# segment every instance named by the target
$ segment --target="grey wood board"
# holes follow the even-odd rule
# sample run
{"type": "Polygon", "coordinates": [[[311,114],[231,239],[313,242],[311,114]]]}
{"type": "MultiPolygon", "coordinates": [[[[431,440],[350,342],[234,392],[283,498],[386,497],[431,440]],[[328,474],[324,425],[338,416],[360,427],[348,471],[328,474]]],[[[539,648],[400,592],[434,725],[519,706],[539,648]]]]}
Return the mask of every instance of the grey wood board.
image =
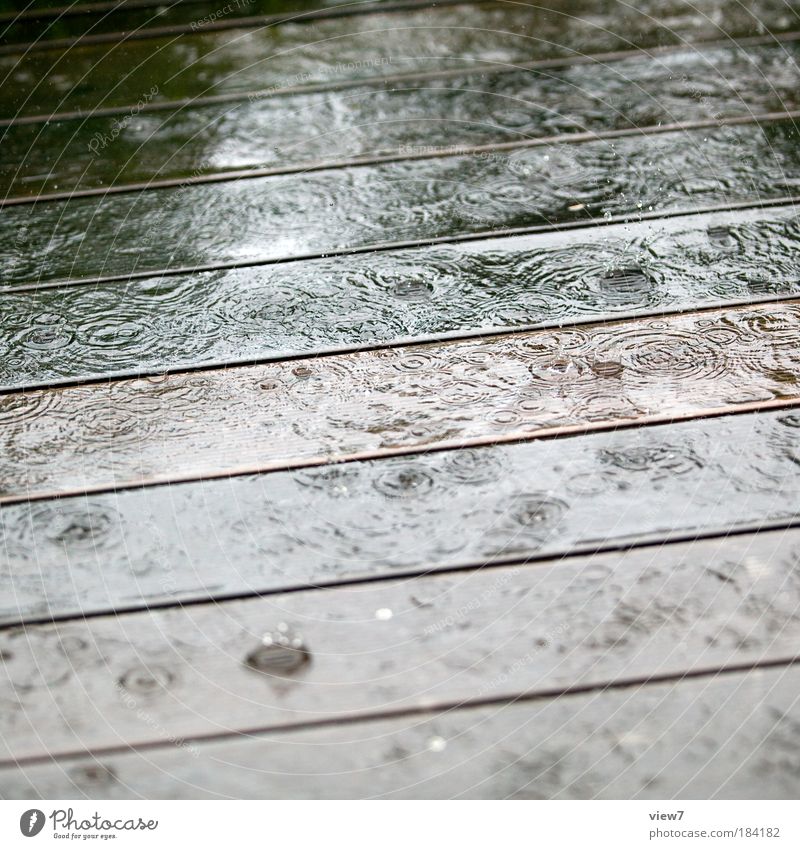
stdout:
{"type": "Polygon", "coordinates": [[[100,377],[129,376],[207,366],[423,340],[427,337],[465,334],[676,311],[718,305],[800,296],[797,252],[800,241],[800,219],[794,206],[763,210],[745,210],[462,243],[170,277],[0,294],[0,386],[7,389],[100,377]]]}
{"type": "Polygon", "coordinates": [[[797,413],[777,412],[734,416],[509,445],[440,452],[308,469],[12,505],[0,508],[0,623],[188,602],[471,566],[609,547],[796,522],[800,518],[797,413]]]}
{"type": "Polygon", "coordinates": [[[0,760],[10,760],[148,743],[153,741],[274,728],[526,694],[778,660],[796,655],[800,637],[800,529],[553,560],[526,567],[514,566],[345,587],[3,630],[0,634],[3,667],[0,682],[0,760]]]}
{"type": "Polygon", "coordinates": [[[796,196],[800,187],[800,146],[797,125],[791,119],[736,126],[721,125],[692,130],[628,136],[513,150],[486,150],[470,154],[214,183],[0,208],[0,272],[3,288],[47,282],[131,276],[281,261],[371,248],[535,227],[553,229],[563,224],[604,222],[606,218],[699,211],[713,207],[781,201],[796,196]]]}
{"type": "Polygon", "coordinates": [[[790,302],[495,336],[482,339],[402,347],[199,372],[0,395],[0,502],[269,470],[558,435],[579,431],[793,405],[800,401],[800,306],[790,302]]]}
{"type": "Polygon", "coordinates": [[[250,799],[410,798],[433,799],[796,799],[799,791],[800,755],[798,748],[800,672],[791,666],[521,702],[330,727],[197,743],[182,740],[143,752],[76,757],[61,761],[0,769],[0,795],[7,799],[245,798],[250,799]]]}

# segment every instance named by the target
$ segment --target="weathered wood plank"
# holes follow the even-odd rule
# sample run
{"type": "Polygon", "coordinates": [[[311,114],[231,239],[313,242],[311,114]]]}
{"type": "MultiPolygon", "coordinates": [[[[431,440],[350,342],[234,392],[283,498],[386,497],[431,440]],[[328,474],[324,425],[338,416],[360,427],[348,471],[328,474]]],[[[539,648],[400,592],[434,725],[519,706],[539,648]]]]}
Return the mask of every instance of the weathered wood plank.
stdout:
{"type": "MultiPolygon", "coordinates": [[[[32,50],[69,46],[78,39],[91,42],[117,40],[124,37],[145,38],[169,32],[195,31],[208,28],[219,29],[252,24],[249,18],[259,25],[267,25],[271,18],[306,17],[320,11],[323,15],[340,6],[350,11],[353,5],[337,0],[238,0],[221,4],[216,0],[167,0],[163,2],[124,3],[116,2],[61,4],[52,0],[21,3],[25,10],[22,14],[11,11],[0,15],[0,43],[9,53],[12,49],[19,52],[22,44],[32,50]]],[[[396,4],[395,0],[372,0],[375,6],[396,4]]],[[[7,8],[7,3],[0,3],[0,11],[7,8]]]]}
{"type": "Polygon", "coordinates": [[[0,632],[4,666],[0,679],[0,759],[6,760],[254,729],[269,729],[383,712],[599,685],[609,681],[670,675],[793,657],[797,652],[800,628],[797,594],[800,587],[799,530],[556,561],[523,568],[503,567],[486,572],[438,576],[273,597],[13,629],[0,632]]]}
{"type": "Polygon", "coordinates": [[[796,799],[800,764],[797,742],[799,672],[792,666],[504,705],[266,735],[201,744],[183,742],[140,753],[77,757],[59,762],[0,769],[0,795],[7,799],[252,798],[467,798],[530,799],[647,798],[796,799]]]}
{"type": "Polygon", "coordinates": [[[727,417],[565,438],[555,443],[545,441],[444,452],[313,469],[6,506],[0,509],[0,623],[131,609],[444,569],[611,547],[795,522],[800,516],[800,470],[797,463],[797,414],[780,412],[727,417]]]}
{"type": "Polygon", "coordinates": [[[246,92],[261,89],[384,75],[389,71],[427,70],[476,63],[509,63],[639,47],[787,31],[800,27],[799,15],[782,0],[759,0],[746,9],[732,0],[698,0],[692,4],[679,0],[647,0],[635,9],[616,0],[556,0],[547,6],[473,5],[403,14],[402,18],[378,14],[284,25],[263,29],[204,33],[185,37],[80,47],[61,53],[41,50],[23,57],[8,56],[0,58],[0,72],[5,72],[15,85],[4,86],[0,98],[0,113],[8,117],[110,107],[130,107],[156,88],[152,101],[246,92]]]}
{"type": "Polygon", "coordinates": [[[608,63],[595,62],[544,71],[512,70],[466,74],[445,78],[329,92],[142,114],[133,121],[121,122],[118,116],[11,126],[3,132],[4,165],[0,166],[0,193],[17,196],[100,188],[162,180],[202,180],[214,175],[256,168],[297,168],[356,157],[401,155],[564,134],[605,131],[795,109],[800,106],[799,43],[744,48],[729,46],[638,56],[608,63]]]}
{"type": "MultiPolygon", "coordinates": [[[[33,16],[47,15],[57,17],[61,15],[65,10],[69,13],[81,14],[87,12],[87,6],[100,12],[103,8],[107,10],[120,9],[151,8],[159,5],[158,0],[66,0],[62,3],[57,0],[0,0],[0,9],[3,21],[7,18],[15,19],[18,15],[33,16]]],[[[169,6],[192,2],[192,0],[168,0],[163,4],[169,6]]]]}
{"type": "Polygon", "coordinates": [[[0,503],[64,493],[274,469],[536,437],[636,422],[647,423],[800,402],[800,305],[789,303],[613,323],[363,352],[253,366],[18,393],[0,397],[0,503]]]}
{"type": "Polygon", "coordinates": [[[647,211],[688,211],[740,201],[761,202],[796,194],[800,183],[800,147],[797,127],[791,120],[771,123],[609,139],[600,141],[340,169],[68,201],[0,209],[0,268],[3,287],[47,281],[154,273],[166,269],[201,269],[322,255],[401,241],[414,242],[481,232],[554,225],[616,214],[633,217],[647,211]]]}
{"type": "Polygon", "coordinates": [[[800,220],[792,207],[703,215],[449,245],[108,284],[101,287],[77,286],[0,295],[0,318],[5,336],[0,363],[0,387],[31,387],[53,381],[152,373],[217,362],[224,364],[411,340],[425,336],[593,320],[622,314],[644,315],[721,304],[800,296],[797,255],[800,244],[800,220]]]}

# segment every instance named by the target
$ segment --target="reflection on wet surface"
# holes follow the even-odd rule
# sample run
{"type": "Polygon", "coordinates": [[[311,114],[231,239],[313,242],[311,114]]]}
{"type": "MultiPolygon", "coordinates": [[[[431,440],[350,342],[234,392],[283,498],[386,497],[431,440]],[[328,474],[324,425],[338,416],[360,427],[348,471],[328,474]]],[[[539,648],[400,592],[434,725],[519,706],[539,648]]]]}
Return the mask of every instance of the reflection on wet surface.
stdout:
{"type": "MultiPolygon", "coordinates": [[[[761,297],[800,295],[800,275],[795,264],[800,232],[793,209],[689,217],[564,234],[531,236],[139,281],[3,295],[3,324],[7,334],[0,343],[0,384],[7,387],[126,371],[155,371],[217,361],[233,361],[346,346],[393,342],[421,336],[590,319],[622,313],[676,310],[761,297]]],[[[613,376],[619,367],[597,361],[590,365],[599,376],[613,376]]]]}
{"type": "Polygon", "coordinates": [[[564,222],[677,210],[787,197],[800,177],[800,148],[797,129],[792,121],[592,142],[517,152],[515,160],[530,167],[526,172],[508,170],[507,163],[463,156],[241,181],[8,208],[0,218],[2,286],[46,281],[224,264],[276,260],[406,240],[420,240],[518,227],[551,226],[564,222]],[[15,249],[14,238],[25,232],[25,251],[15,249]]]}

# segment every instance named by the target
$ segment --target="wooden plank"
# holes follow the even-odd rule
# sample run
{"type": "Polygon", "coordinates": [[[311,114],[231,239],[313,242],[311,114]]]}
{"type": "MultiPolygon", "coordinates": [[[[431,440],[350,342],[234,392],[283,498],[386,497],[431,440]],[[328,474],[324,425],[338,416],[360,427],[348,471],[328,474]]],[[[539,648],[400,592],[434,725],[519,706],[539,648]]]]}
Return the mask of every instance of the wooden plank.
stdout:
{"type": "MultiPolygon", "coordinates": [[[[63,3],[56,0],[0,0],[0,10],[3,14],[2,20],[9,18],[13,19],[20,15],[27,16],[37,16],[46,15],[57,17],[63,14],[83,14],[91,10],[99,11],[120,8],[130,9],[154,7],[160,4],[155,0],[67,0],[63,3]]],[[[193,0],[169,0],[163,5],[175,5],[189,2],[193,0]]]]}
{"type": "Polygon", "coordinates": [[[417,340],[432,336],[612,319],[621,315],[650,315],[715,305],[800,296],[796,259],[800,238],[800,220],[793,208],[712,214],[476,242],[108,284],[101,287],[77,286],[0,295],[0,318],[6,337],[0,361],[0,386],[9,389],[101,376],[137,376],[213,364],[227,364],[417,340]],[[631,273],[638,262],[641,275],[631,273]]]}
{"type": "MultiPolygon", "coordinates": [[[[220,29],[257,24],[264,26],[277,19],[323,16],[332,13],[352,12],[352,6],[339,0],[238,0],[221,4],[215,0],[169,0],[165,2],[121,3],[75,3],[70,7],[58,6],[51,0],[24,3],[25,11],[21,13],[10,12],[0,15],[0,45],[6,48],[5,52],[23,52],[20,46],[24,44],[27,51],[70,46],[79,39],[85,43],[109,42],[126,38],[146,38],[169,33],[194,32],[204,29],[220,29]]],[[[396,5],[396,0],[372,0],[376,6],[396,5]]],[[[6,6],[0,3],[0,11],[6,6]]]]}
{"type": "Polygon", "coordinates": [[[0,114],[8,118],[20,115],[46,115],[67,110],[93,110],[99,107],[122,107],[124,113],[155,89],[151,102],[225,94],[238,94],[277,87],[381,76],[391,72],[448,68],[489,62],[504,64],[614,50],[763,34],[764,26],[773,33],[800,29],[798,15],[781,0],[759,0],[745,10],[736,0],[699,0],[691,5],[681,0],[647,0],[635,9],[616,0],[555,0],[546,6],[474,4],[403,14],[400,27],[396,16],[378,14],[284,25],[276,28],[200,33],[176,40],[174,36],[161,39],[79,47],[64,52],[46,51],[0,58],[0,73],[8,74],[14,86],[4,86],[0,95],[0,114]]]}
{"type": "Polygon", "coordinates": [[[363,717],[379,713],[598,686],[610,681],[685,674],[711,668],[769,662],[796,655],[800,637],[798,548],[800,531],[794,530],[556,561],[525,568],[503,567],[485,572],[436,576],[240,601],[11,629],[0,632],[4,666],[0,679],[0,698],[6,708],[0,716],[0,761],[154,742],[363,717]]]}
{"type": "Polygon", "coordinates": [[[799,674],[796,665],[502,705],[359,723],[352,725],[228,739],[211,743],[175,742],[146,752],[75,757],[61,761],[0,769],[0,795],[6,799],[61,798],[122,799],[132,798],[416,798],[533,799],[644,798],[795,799],[797,795],[797,743],[799,674]]]}
{"type": "Polygon", "coordinates": [[[474,234],[536,227],[550,229],[559,224],[652,213],[683,212],[739,202],[763,203],[796,194],[800,183],[800,147],[797,127],[792,120],[753,125],[733,126],[508,151],[494,150],[467,155],[264,178],[5,208],[0,211],[0,266],[3,288],[52,281],[150,275],[165,269],[193,271],[323,255],[474,234]]]}
{"type": "Polygon", "coordinates": [[[533,558],[796,523],[800,515],[800,481],[796,445],[797,414],[780,412],[735,416],[572,437],[559,440],[433,453],[313,469],[6,506],[0,509],[0,622],[5,623],[199,601],[533,558]]]}
{"type": "Polygon", "coordinates": [[[0,190],[4,196],[71,192],[169,180],[202,180],[247,169],[303,169],[323,162],[350,161],[354,158],[393,156],[576,133],[598,133],[620,129],[797,109],[800,105],[800,77],[796,63],[800,55],[798,41],[777,45],[742,47],[722,46],[638,56],[610,62],[592,62],[544,71],[510,70],[477,73],[330,92],[142,114],[135,121],[121,122],[118,116],[11,126],[3,133],[4,165],[0,166],[0,190]],[[269,144],[263,143],[268,126],[269,144]]]}
{"type": "Polygon", "coordinates": [[[292,467],[547,436],[634,423],[640,424],[798,403],[800,306],[789,303],[778,306],[762,306],[501,336],[482,339],[363,352],[237,368],[9,394],[0,398],[0,503],[61,493],[89,491],[292,467]]]}

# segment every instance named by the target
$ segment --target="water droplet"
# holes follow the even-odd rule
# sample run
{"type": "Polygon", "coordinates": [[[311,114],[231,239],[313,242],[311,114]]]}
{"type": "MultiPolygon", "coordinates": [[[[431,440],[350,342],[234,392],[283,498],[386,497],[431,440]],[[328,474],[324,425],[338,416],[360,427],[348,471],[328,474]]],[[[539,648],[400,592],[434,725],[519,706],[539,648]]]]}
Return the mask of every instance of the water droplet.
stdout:
{"type": "Polygon", "coordinates": [[[375,619],[382,621],[386,621],[390,620],[393,616],[393,611],[388,608],[380,608],[375,611],[375,619]]]}
{"type": "Polygon", "coordinates": [[[600,377],[607,378],[619,378],[625,369],[621,363],[612,361],[596,361],[591,364],[591,370],[600,377]]]}
{"type": "Polygon", "coordinates": [[[447,745],[447,741],[443,738],[438,736],[434,736],[429,740],[428,745],[428,749],[433,752],[440,752],[444,751],[447,745]]]}
{"type": "Polygon", "coordinates": [[[154,666],[150,667],[141,666],[128,671],[119,680],[119,684],[124,690],[141,694],[148,695],[168,688],[175,680],[173,673],[163,667],[154,666]]]}
{"type": "Polygon", "coordinates": [[[101,764],[89,764],[91,765],[81,766],[71,770],[69,774],[71,779],[78,785],[108,785],[113,783],[118,780],[115,771],[111,768],[101,764]]]}
{"type": "Polygon", "coordinates": [[[288,627],[285,623],[280,623],[276,632],[263,634],[262,644],[248,655],[246,659],[246,665],[256,671],[272,674],[286,674],[295,672],[310,662],[311,654],[305,645],[301,635],[297,634],[291,636],[287,635],[288,627]],[[283,627],[284,631],[279,630],[283,627]]]}

